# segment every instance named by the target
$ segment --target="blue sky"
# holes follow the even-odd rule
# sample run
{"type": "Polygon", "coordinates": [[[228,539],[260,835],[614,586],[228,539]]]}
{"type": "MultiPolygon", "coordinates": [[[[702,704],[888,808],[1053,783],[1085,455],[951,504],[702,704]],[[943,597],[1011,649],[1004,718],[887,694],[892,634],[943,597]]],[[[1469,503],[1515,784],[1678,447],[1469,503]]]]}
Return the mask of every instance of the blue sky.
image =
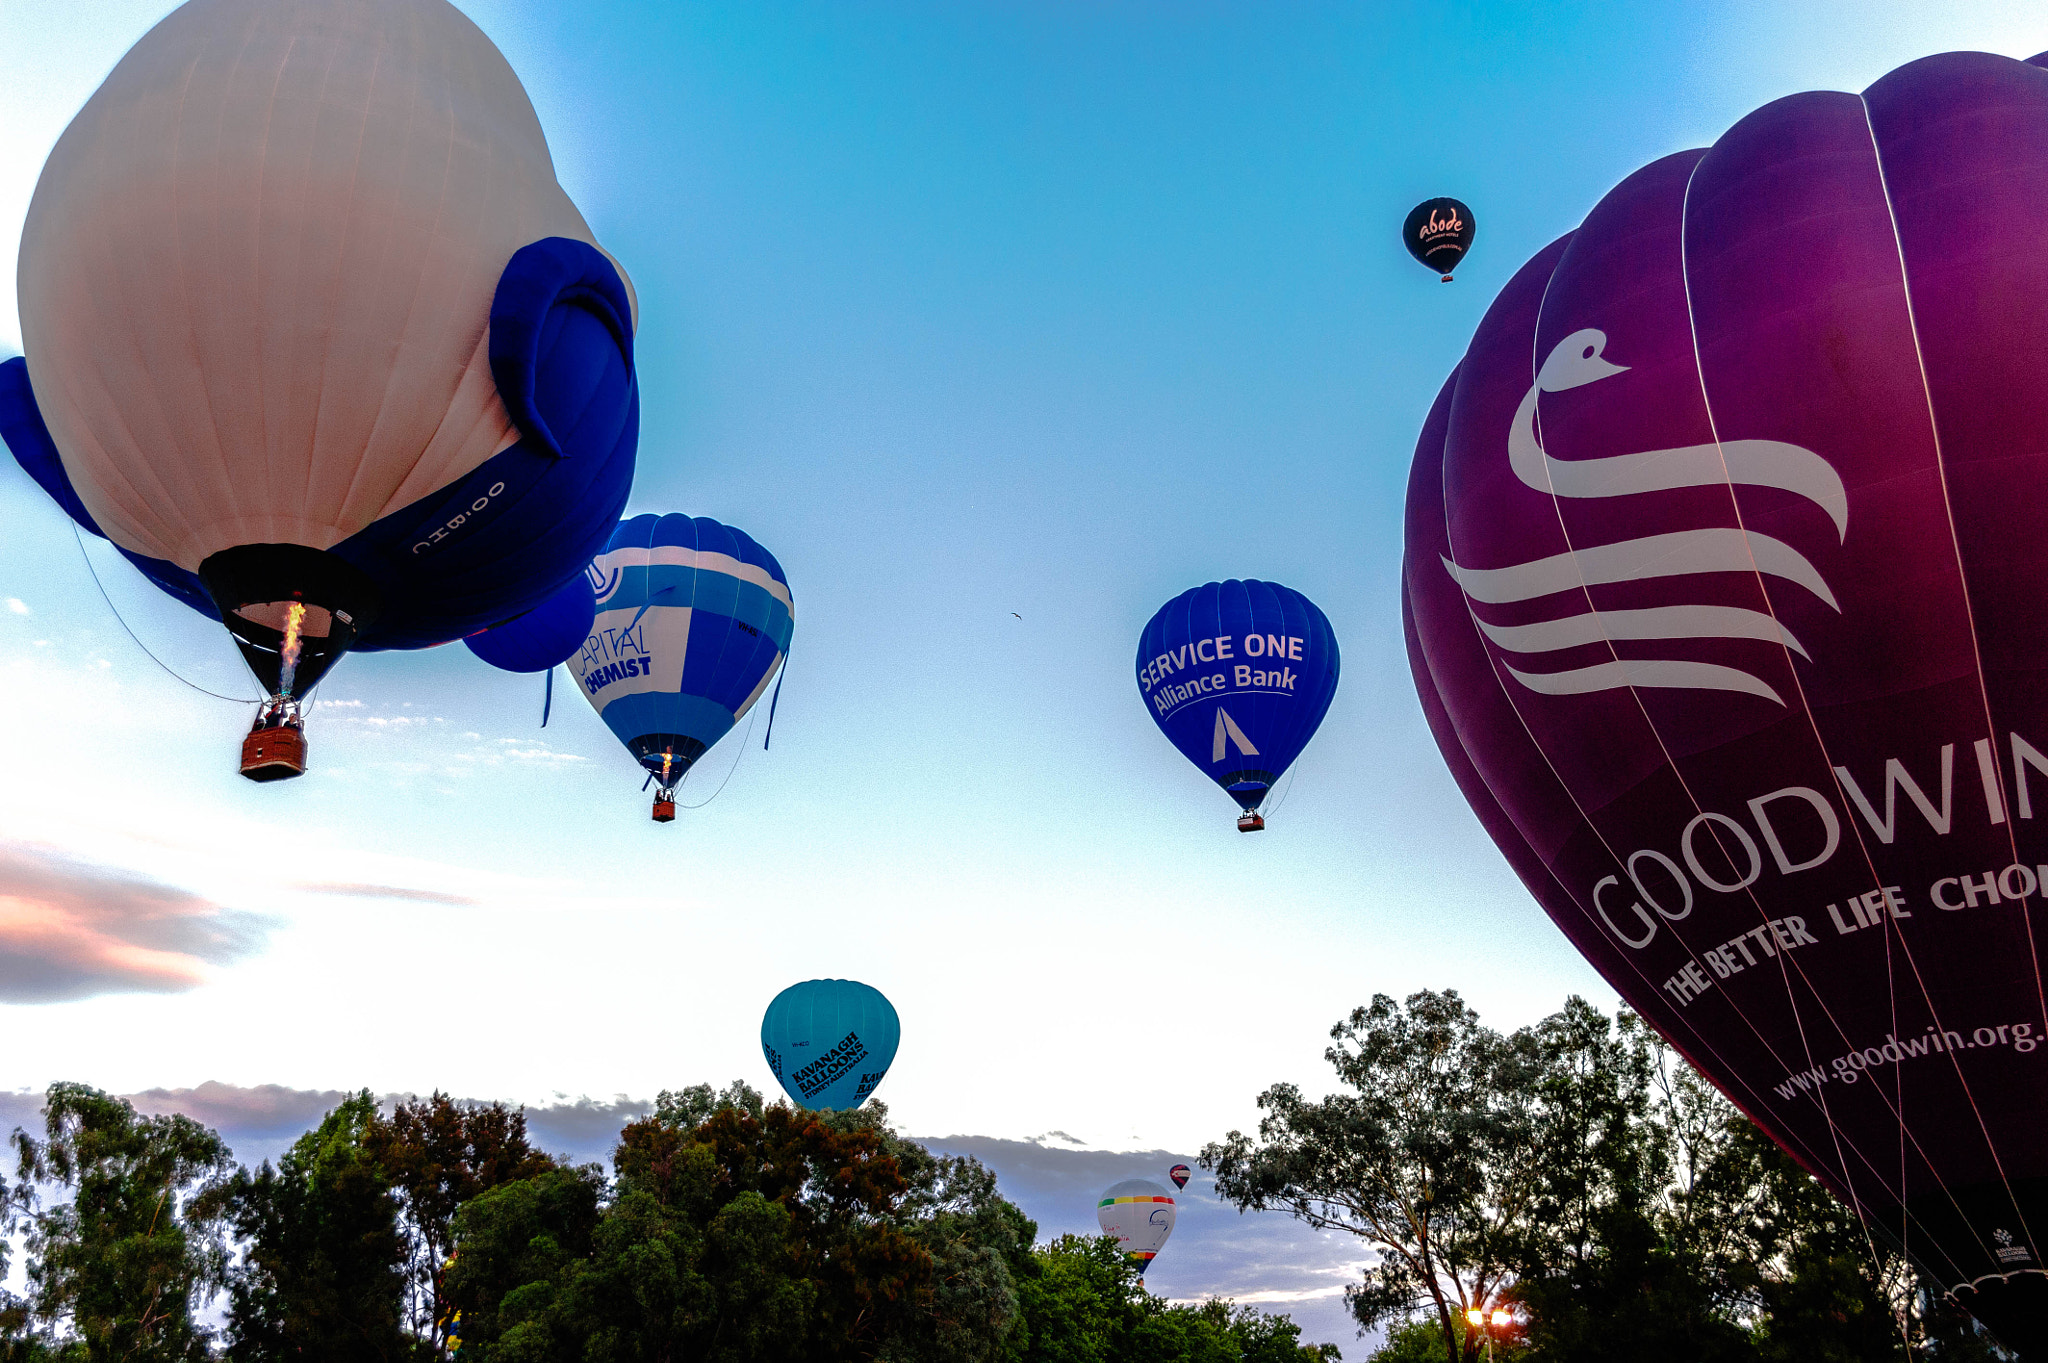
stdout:
{"type": "MultiPolygon", "coordinates": [[[[786,566],[798,623],[772,751],[750,750],[715,803],[653,827],[631,762],[568,688],[543,732],[538,683],[491,672],[460,649],[348,659],[319,694],[307,779],[258,788],[232,774],[245,709],[195,693],[144,658],[100,597],[65,520],[11,465],[0,467],[0,900],[17,918],[0,951],[0,1089],[78,1078],[123,1091],[222,1084],[453,1091],[537,1102],[766,1075],[755,1039],[761,1008],[786,982],[829,973],[869,980],[896,1000],[906,1040],[884,1094],[906,1130],[1023,1139],[1059,1128],[1098,1148],[1184,1150],[1256,1120],[1254,1094],[1282,1078],[1321,1088],[1326,1027],[1372,993],[1456,986],[1501,1027],[1535,1020],[1575,990],[1612,1002],[1492,851],[1436,758],[1406,676],[1396,600],[1402,491],[1416,427],[1495,289],[1636,165],[1712,138],[1750,107],[1801,88],[1859,88],[1915,55],[1968,46],[2025,56],[2048,45],[2039,13],[2011,4],[552,4],[466,3],[528,84],[566,187],[638,287],[644,436],[632,509],[704,513],[747,529],[786,566]],[[1285,581],[1324,607],[1345,650],[1337,700],[1266,835],[1239,837],[1229,804],[1153,730],[1130,676],[1137,632],[1160,603],[1190,585],[1232,575],[1285,581]],[[1479,239],[1450,288],[1407,259],[1396,236],[1407,208],[1442,193],[1474,207],[1479,239]]],[[[164,3],[0,4],[0,257],[11,259],[37,170],[63,124],[164,3]]],[[[226,636],[154,593],[102,545],[86,551],[133,632],[186,677],[220,692],[250,693],[226,636]]],[[[738,754],[735,734],[683,792],[701,800],[738,754]]],[[[0,286],[0,352],[19,346],[11,272],[0,286]]]]}

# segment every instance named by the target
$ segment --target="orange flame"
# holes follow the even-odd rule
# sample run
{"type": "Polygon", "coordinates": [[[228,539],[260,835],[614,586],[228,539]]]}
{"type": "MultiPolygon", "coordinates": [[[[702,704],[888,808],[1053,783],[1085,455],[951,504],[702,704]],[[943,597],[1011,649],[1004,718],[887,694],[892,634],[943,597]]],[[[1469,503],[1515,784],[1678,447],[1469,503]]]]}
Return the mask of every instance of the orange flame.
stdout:
{"type": "Polygon", "coordinates": [[[287,605],[283,643],[281,651],[282,665],[280,680],[280,695],[287,696],[291,695],[295,673],[301,650],[300,630],[307,609],[302,602],[294,601],[287,605]]]}
{"type": "Polygon", "coordinates": [[[669,783],[669,776],[672,760],[672,750],[664,750],[661,777],[661,783],[665,788],[669,783]]]}

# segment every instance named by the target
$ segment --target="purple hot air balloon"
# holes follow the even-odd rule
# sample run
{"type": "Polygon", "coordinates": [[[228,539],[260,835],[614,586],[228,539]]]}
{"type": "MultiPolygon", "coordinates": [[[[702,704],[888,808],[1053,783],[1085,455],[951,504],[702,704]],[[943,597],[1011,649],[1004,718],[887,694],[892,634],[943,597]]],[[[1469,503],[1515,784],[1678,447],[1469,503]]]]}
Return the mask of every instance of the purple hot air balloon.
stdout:
{"type": "Polygon", "coordinates": [[[1479,817],[1552,918],[1624,997],[1868,1224],[2030,1359],[2048,1351],[2048,569],[2048,69],[1996,56],[1957,52],[1910,63],[1858,94],[1806,93],[1765,105],[1716,142],[1643,167],[1518,273],[1495,301],[1425,424],[1408,489],[1404,599],[1412,667],[1433,733],[1479,817]]]}

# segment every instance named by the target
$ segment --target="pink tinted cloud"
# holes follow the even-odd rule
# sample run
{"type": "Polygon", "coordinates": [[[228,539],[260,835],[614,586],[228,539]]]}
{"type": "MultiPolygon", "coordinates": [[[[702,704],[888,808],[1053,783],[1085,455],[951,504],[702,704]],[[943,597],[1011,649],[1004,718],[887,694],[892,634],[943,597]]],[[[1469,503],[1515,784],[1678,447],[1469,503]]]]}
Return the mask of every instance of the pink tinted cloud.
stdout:
{"type": "Polygon", "coordinates": [[[272,921],[264,916],[228,908],[195,894],[114,869],[71,859],[47,847],[0,841],[0,1003],[51,1003],[121,992],[181,992],[203,983],[206,966],[226,964],[260,948],[272,921]]]}

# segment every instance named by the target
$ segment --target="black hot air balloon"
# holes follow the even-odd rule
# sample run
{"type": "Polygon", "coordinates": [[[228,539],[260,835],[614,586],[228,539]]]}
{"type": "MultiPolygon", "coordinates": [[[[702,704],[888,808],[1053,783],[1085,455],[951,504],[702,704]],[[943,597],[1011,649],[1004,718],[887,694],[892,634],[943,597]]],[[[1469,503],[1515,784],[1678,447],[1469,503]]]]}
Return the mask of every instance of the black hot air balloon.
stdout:
{"type": "Polygon", "coordinates": [[[1417,205],[1408,215],[1403,228],[1403,241],[1410,254],[1423,265],[1440,273],[1443,282],[1451,282],[1453,271],[1470,248],[1475,230],[1473,215],[1467,206],[1454,198],[1434,198],[1417,205]]]}

